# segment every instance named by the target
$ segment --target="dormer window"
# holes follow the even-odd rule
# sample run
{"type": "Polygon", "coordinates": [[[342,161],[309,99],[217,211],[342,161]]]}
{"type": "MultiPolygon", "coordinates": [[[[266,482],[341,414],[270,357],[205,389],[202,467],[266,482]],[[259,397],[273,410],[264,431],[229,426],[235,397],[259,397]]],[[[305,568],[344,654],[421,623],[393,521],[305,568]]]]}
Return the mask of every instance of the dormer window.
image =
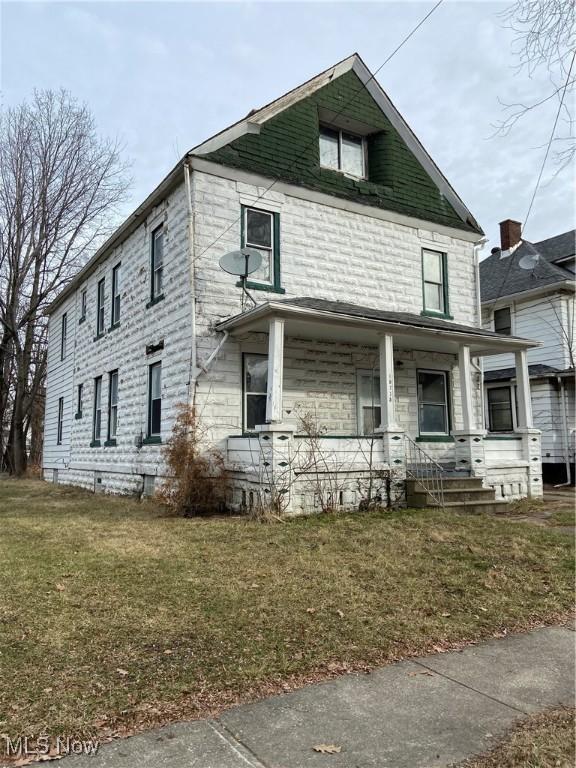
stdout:
{"type": "Polygon", "coordinates": [[[366,146],[364,137],[355,135],[342,130],[320,126],[319,144],[320,154],[320,166],[339,171],[360,178],[366,178],[366,146]]]}

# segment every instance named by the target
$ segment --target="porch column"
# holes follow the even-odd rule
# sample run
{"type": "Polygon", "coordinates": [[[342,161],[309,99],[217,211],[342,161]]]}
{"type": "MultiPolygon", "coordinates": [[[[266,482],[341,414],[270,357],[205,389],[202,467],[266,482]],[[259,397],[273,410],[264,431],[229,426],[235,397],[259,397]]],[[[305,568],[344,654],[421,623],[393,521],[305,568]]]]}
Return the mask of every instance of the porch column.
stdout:
{"type": "Polygon", "coordinates": [[[526,350],[520,350],[515,353],[515,361],[518,403],[518,425],[520,428],[529,429],[533,428],[532,411],[530,388],[529,376],[526,350]]]}
{"type": "Polygon", "coordinates": [[[395,386],[394,381],[393,335],[387,334],[379,339],[379,361],[380,383],[381,418],[380,431],[399,431],[396,419],[395,386]]]}
{"type": "Polygon", "coordinates": [[[470,355],[470,347],[466,345],[459,347],[459,369],[463,425],[463,431],[467,433],[476,428],[472,397],[472,375],[470,355]]]}
{"type": "Polygon", "coordinates": [[[284,319],[273,317],[269,323],[268,373],[266,411],[266,423],[278,424],[282,422],[283,368],[284,334],[284,319]]]}
{"type": "Polygon", "coordinates": [[[517,417],[518,426],[516,431],[522,435],[522,448],[524,460],[527,464],[526,491],[530,497],[541,497],[543,493],[542,476],[541,441],[541,430],[533,428],[533,421],[529,374],[526,350],[520,350],[515,353],[515,360],[518,410],[517,417]]]}
{"type": "Polygon", "coordinates": [[[475,389],[474,374],[472,369],[470,349],[469,345],[461,345],[458,351],[459,381],[461,405],[462,409],[462,429],[452,431],[455,442],[454,456],[457,468],[468,470],[472,476],[485,478],[486,474],[486,463],[484,437],[486,432],[482,427],[478,427],[474,406],[474,393],[475,389]]]}

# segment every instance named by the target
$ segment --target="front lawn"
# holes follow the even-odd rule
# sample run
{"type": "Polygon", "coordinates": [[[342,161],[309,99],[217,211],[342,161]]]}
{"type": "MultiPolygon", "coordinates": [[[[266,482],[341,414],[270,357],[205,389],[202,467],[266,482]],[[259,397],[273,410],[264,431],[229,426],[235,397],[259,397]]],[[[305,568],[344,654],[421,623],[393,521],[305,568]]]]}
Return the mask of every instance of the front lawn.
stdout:
{"type": "Polygon", "coordinates": [[[157,503],[102,496],[37,481],[2,480],[0,488],[0,732],[10,735],[48,733],[81,736],[119,732],[172,720],[199,716],[231,703],[329,675],[374,665],[500,632],[557,620],[570,609],[573,599],[573,545],[571,537],[534,526],[488,516],[463,516],[426,510],[317,517],[267,525],[240,519],[181,519],[166,517],[157,503]]]}

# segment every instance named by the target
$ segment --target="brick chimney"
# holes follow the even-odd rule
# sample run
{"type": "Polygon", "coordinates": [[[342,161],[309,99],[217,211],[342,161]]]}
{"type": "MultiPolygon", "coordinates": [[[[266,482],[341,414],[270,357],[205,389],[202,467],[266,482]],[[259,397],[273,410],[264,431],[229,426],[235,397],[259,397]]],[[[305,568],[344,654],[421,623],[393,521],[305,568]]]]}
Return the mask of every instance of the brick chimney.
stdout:
{"type": "Polygon", "coordinates": [[[510,219],[507,219],[499,223],[500,229],[501,249],[504,251],[508,251],[520,242],[521,238],[521,233],[522,227],[521,223],[510,219]]]}

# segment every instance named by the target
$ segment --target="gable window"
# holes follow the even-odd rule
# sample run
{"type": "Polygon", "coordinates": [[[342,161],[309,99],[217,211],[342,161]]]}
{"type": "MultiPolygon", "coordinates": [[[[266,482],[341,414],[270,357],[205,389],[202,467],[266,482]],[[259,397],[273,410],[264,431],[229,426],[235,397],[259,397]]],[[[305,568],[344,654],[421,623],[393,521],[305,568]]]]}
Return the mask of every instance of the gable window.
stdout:
{"type": "Polygon", "coordinates": [[[64,360],[66,356],[67,326],[67,313],[63,313],[61,321],[61,360],[64,360]]]}
{"type": "Polygon", "coordinates": [[[80,310],[80,316],[79,323],[82,323],[86,319],[87,307],[87,289],[83,289],[81,293],[80,310]]]}
{"type": "Polygon", "coordinates": [[[514,422],[512,396],[511,386],[503,386],[501,387],[490,387],[486,390],[487,402],[488,428],[490,432],[509,432],[514,430],[514,422]]]}
{"type": "Polygon", "coordinates": [[[121,264],[117,264],[112,271],[112,299],[111,322],[111,326],[114,327],[118,325],[120,321],[121,297],[120,290],[121,292],[121,264]]]}
{"type": "Polygon", "coordinates": [[[380,426],[381,420],[380,383],[380,378],[371,371],[358,371],[357,376],[357,421],[359,434],[369,435],[374,434],[375,430],[380,426]]]}
{"type": "Polygon", "coordinates": [[[118,402],[118,371],[116,370],[109,373],[109,385],[108,408],[107,442],[115,441],[117,430],[118,402]]]}
{"type": "Polygon", "coordinates": [[[265,424],[266,418],[267,385],[268,375],[268,356],[259,354],[243,354],[244,404],[244,431],[253,431],[257,425],[265,424]]]}
{"type": "Polygon", "coordinates": [[[101,336],[104,332],[105,326],[104,304],[105,300],[105,278],[103,278],[98,282],[97,289],[97,306],[96,329],[96,333],[97,337],[101,336]]]}
{"type": "Polygon", "coordinates": [[[257,249],[262,257],[262,263],[259,269],[250,274],[247,286],[251,288],[284,293],[280,283],[280,252],[279,213],[243,206],[242,208],[241,248],[247,247],[257,249]]]}
{"type": "Polygon", "coordinates": [[[148,437],[160,437],[161,433],[161,409],[162,405],[161,384],[161,376],[162,366],[160,361],[149,366],[149,382],[148,405],[148,437]]]}
{"type": "Polygon", "coordinates": [[[319,137],[320,166],[343,172],[359,178],[366,178],[366,145],[365,138],[336,129],[320,126],[319,137]]]}
{"type": "Polygon", "coordinates": [[[163,273],[164,251],[164,227],[161,225],[151,233],[151,301],[159,300],[163,295],[163,273]]]}
{"type": "Polygon", "coordinates": [[[420,435],[447,435],[449,431],[448,388],[447,372],[431,370],[417,370],[418,422],[420,435]]]}
{"type": "Polygon", "coordinates": [[[449,316],[448,297],[447,274],[447,257],[445,253],[424,249],[423,248],[422,255],[423,293],[424,313],[427,314],[449,316]]]}
{"type": "Polygon", "coordinates": [[[64,398],[59,398],[58,407],[57,435],[57,445],[62,445],[63,429],[63,422],[64,402],[64,398]]]}
{"type": "Polygon", "coordinates": [[[95,378],[94,383],[94,397],[92,445],[100,445],[101,433],[101,409],[102,387],[102,376],[95,378]]]}
{"type": "Polygon", "coordinates": [[[509,336],[512,335],[511,308],[509,307],[504,307],[494,311],[494,331],[500,334],[509,336]]]}

